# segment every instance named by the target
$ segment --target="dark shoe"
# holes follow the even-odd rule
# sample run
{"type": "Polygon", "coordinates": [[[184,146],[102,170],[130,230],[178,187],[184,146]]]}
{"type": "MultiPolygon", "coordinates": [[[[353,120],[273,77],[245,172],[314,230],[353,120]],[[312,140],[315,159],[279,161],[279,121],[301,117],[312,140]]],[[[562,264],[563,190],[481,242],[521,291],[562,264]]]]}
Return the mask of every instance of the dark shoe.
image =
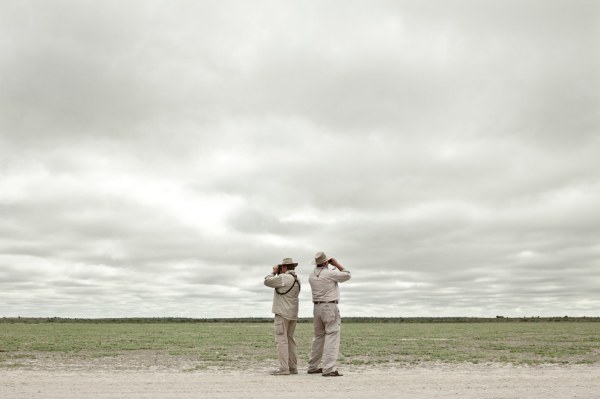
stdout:
{"type": "Polygon", "coordinates": [[[343,374],[339,373],[340,372],[336,370],[331,372],[322,374],[323,377],[332,377],[343,376],[343,374]]]}
{"type": "Polygon", "coordinates": [[[290,369],[289,372],[291,374],[298,374],[298,373],[297,369],[290,369]]]}
{"type": "Polygon", "coordinates": [[[320,369],[310,370],[310,369],[306,372],[309,374],[316,374],[321,373],[323,372],[322,368],[318,368],[320,369]]]}

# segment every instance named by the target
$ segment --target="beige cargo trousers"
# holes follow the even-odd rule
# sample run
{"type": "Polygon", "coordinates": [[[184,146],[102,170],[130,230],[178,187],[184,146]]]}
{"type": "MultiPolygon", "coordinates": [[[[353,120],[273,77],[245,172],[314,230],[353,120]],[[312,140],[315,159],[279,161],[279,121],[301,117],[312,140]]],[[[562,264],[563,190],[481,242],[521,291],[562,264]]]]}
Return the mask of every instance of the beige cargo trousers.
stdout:
{"type": "Polygon", "coordinates": [[[341,319],[338,305],[334,303],[314,303],[313,315],[314,335],[312,343],[312,347],[309,359],[308,370],[317,370],[322,361],[322,370],[323,374],[329,373],[337,370],[336,363],[338,357],[340,342],[341,319]]]}
{"type": "Polygon", "coordinates": [[[296,320],[289,320],[277,314],[275,314],[274,320],[275,340],[280,366],[280,370],[285,371],[289,370],[291,374],[297,372],[297,346],[294,338],[294,334],[297,322],[296,320]]]}

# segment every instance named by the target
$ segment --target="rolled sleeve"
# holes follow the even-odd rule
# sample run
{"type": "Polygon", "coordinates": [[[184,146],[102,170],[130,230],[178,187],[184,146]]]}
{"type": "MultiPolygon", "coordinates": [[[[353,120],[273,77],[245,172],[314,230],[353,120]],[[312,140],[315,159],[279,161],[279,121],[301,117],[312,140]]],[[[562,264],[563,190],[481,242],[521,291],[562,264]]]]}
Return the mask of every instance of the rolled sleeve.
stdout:
{"type": "Polygon", "coordinates": [[[332,275],[332,279],[338,282],[343,282],[351,279],[351,273],[349,270],[345,270],[343,271],[339,271],[336,273],[332,275]]]}

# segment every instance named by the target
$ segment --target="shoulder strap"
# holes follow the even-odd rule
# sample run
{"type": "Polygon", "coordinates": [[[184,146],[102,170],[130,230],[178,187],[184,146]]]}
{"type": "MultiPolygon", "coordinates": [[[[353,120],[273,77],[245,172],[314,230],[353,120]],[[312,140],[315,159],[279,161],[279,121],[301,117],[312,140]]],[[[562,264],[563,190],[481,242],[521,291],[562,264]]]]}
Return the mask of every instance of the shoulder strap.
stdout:
{"type": "Polygon", "coordinates": [[[296,275],[294,273],[294,282],[290,288],[286,291],[282,293],[283,292],[279,292],[277,288],[275,288],[275,292],[280,295],[284,295],[288,293],[293,289],[296,284],[298,285],[300,292],[301,288],[300,281],[298,280],[296,275]]]}

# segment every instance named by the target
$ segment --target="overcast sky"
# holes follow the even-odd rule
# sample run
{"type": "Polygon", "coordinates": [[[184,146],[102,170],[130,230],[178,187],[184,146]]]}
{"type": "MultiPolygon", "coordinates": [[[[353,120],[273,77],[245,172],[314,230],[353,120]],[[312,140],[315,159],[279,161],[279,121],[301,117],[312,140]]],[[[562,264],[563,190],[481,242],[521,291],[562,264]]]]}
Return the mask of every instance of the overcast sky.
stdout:
{"type": "Polygon", "coordinates": [[[353,279],[341,285],[341,316],[600,316],[600,2],[579,0],[489,1],[164,1],[0,0],[0,316],[124,317],[129,316],[202,317],[270,317],[272,290],[263,285],[263,277],[286,256],[296,259],[302,283],[300,316],[313,315],[308,277],[315,252],[322,250],[352,271],[353,279]]]}

